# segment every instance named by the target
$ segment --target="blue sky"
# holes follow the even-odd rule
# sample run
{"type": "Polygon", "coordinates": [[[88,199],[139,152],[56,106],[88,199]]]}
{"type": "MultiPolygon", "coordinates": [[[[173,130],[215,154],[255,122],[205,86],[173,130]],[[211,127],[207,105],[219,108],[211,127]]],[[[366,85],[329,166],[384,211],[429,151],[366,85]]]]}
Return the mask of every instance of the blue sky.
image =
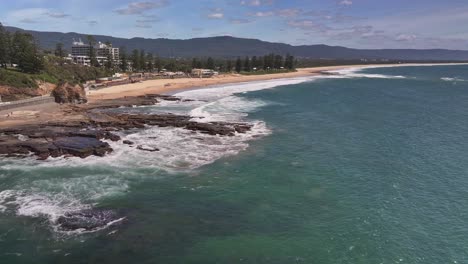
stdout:
{"type": "Polygon", "coordinates": [[[0,4],[0,22],[6,25],[41,31],[73,32],[108,35],[119,37],[171,38],[180,39],[226,35],[238,37],[255,38],[275,42],[281,42],[297,45],[319,44],[338,45],[357,48],[444,48],[468,50],[468,1],[464,0],[198,0],[144,0],[140,1],[118,0],[69,0],[65,1],[49,0],[2,0],[0,4]]]}

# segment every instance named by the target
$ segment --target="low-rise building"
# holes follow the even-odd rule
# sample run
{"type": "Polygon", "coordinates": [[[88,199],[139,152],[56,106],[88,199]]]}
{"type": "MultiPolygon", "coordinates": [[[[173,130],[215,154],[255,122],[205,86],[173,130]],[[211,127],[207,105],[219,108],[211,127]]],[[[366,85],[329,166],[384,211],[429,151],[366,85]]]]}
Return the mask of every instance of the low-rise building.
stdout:
{"type": "Polygon", "coordinates": [[[219,74],[219,73],[213,70],[209,69],[192,69],[191,75],[194,77],[204,78],[209,77],[207,78],[212,77],[219,74]]]}

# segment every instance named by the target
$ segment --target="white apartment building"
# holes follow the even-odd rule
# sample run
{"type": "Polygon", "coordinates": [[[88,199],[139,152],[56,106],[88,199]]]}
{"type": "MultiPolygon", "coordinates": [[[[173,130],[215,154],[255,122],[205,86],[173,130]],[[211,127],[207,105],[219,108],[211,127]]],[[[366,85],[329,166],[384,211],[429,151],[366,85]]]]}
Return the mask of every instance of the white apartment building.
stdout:
{"type": "MultiPolygon", "coordinates": [[[[98,63],[102,66],[106,63],[110,54],[114,64],[118,64],[120,61],[120,52],[119,48],[113,48],[112,45],[108,45],[101,42],[98,42],[94,47],[95,52],[98,63]]],[[[72,52],[70,56],[72,58],[73,62],[79,64],[87,66],[91,66],[90,54],[91,50],[91,46],[79,40],[80,41],[74,41],[72,47],[72,52]]]]}

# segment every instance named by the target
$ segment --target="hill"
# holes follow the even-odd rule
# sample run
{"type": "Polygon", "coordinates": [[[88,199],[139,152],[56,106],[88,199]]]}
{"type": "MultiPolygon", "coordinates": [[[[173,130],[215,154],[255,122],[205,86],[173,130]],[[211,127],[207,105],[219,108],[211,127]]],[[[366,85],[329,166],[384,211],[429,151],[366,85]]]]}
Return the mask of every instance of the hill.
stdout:
{"type": "MultiPolygon", "coordinates": [[[[95,35],[95,40],[103,42],[109,41],[116,47],[126,47],[128,51],[135,49],[143,49],[163,57],[229,57],[263,55],[270,53],[285,54],[289,53],[297,57],[317,59],[378,59],[401,60],[468,61],[468,51],[462,50],[455,50],[433,49],[424,50],[408,49],[354,49],[338,46],[316,45],[309,45],[297,46],[281,43],[274,43],[253,39],[238,38],[225,36],[205,38],[197,38],[184,40],[135,38],[130,39],[99,35],[95,35]]],[[[70,50],[73,39],[77,40],[79,39],[86,40],[86,34],[74,33],[44,32],[27,30],[11,27],[6,27],[7,30],[13,32],[18,30],[27,32],[33,35],[39,41],[42,48],[45,49],[53,50],[56,44],[60,42],[64,44],[66,49],[70,50]]]]}

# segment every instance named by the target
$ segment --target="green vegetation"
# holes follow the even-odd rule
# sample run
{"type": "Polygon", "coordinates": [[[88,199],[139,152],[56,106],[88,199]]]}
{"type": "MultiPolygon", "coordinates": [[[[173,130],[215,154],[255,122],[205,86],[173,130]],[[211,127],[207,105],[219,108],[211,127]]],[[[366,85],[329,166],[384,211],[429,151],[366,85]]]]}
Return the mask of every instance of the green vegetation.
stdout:
{"type": "Polygon", "coordinates": [[[32,35],[26,33],[16,32],[12,35],[5,30],[0,22],[0,66],[6,69],[8,65],[16,64],[20,71],[26,73],[39,73],[43,68],[43,61],[38,51],[38,46],[32,35]]]}
{"type": "MultiPolygon", "coordinates": [[[[38,88],[38,81],[58,84],[61,80],[75,84],[83,83],[90,80],[111,75],[113,66],[112,64],[101,67],[88,67],[72,64],[67,64],[64,60],[65,52],[61,43],[57,44],[54,55],[42,53],[39,50],[37,42],[30,34],[18,32],[11,34],[6,31],[0,23],[0,69],[0,85],[6,85],[19,88],[38,88]]],[[[91,35],[89,41],[93,43],[94,39],[91,35]]]]}
{"type": "Polygon", "coordinates": [[[14,87],[27,88],[37,88],[38,86],[33,75],[21,73],[14,70],[0,69],[0,84],[2,85],[6,85],[14,87]]]}

